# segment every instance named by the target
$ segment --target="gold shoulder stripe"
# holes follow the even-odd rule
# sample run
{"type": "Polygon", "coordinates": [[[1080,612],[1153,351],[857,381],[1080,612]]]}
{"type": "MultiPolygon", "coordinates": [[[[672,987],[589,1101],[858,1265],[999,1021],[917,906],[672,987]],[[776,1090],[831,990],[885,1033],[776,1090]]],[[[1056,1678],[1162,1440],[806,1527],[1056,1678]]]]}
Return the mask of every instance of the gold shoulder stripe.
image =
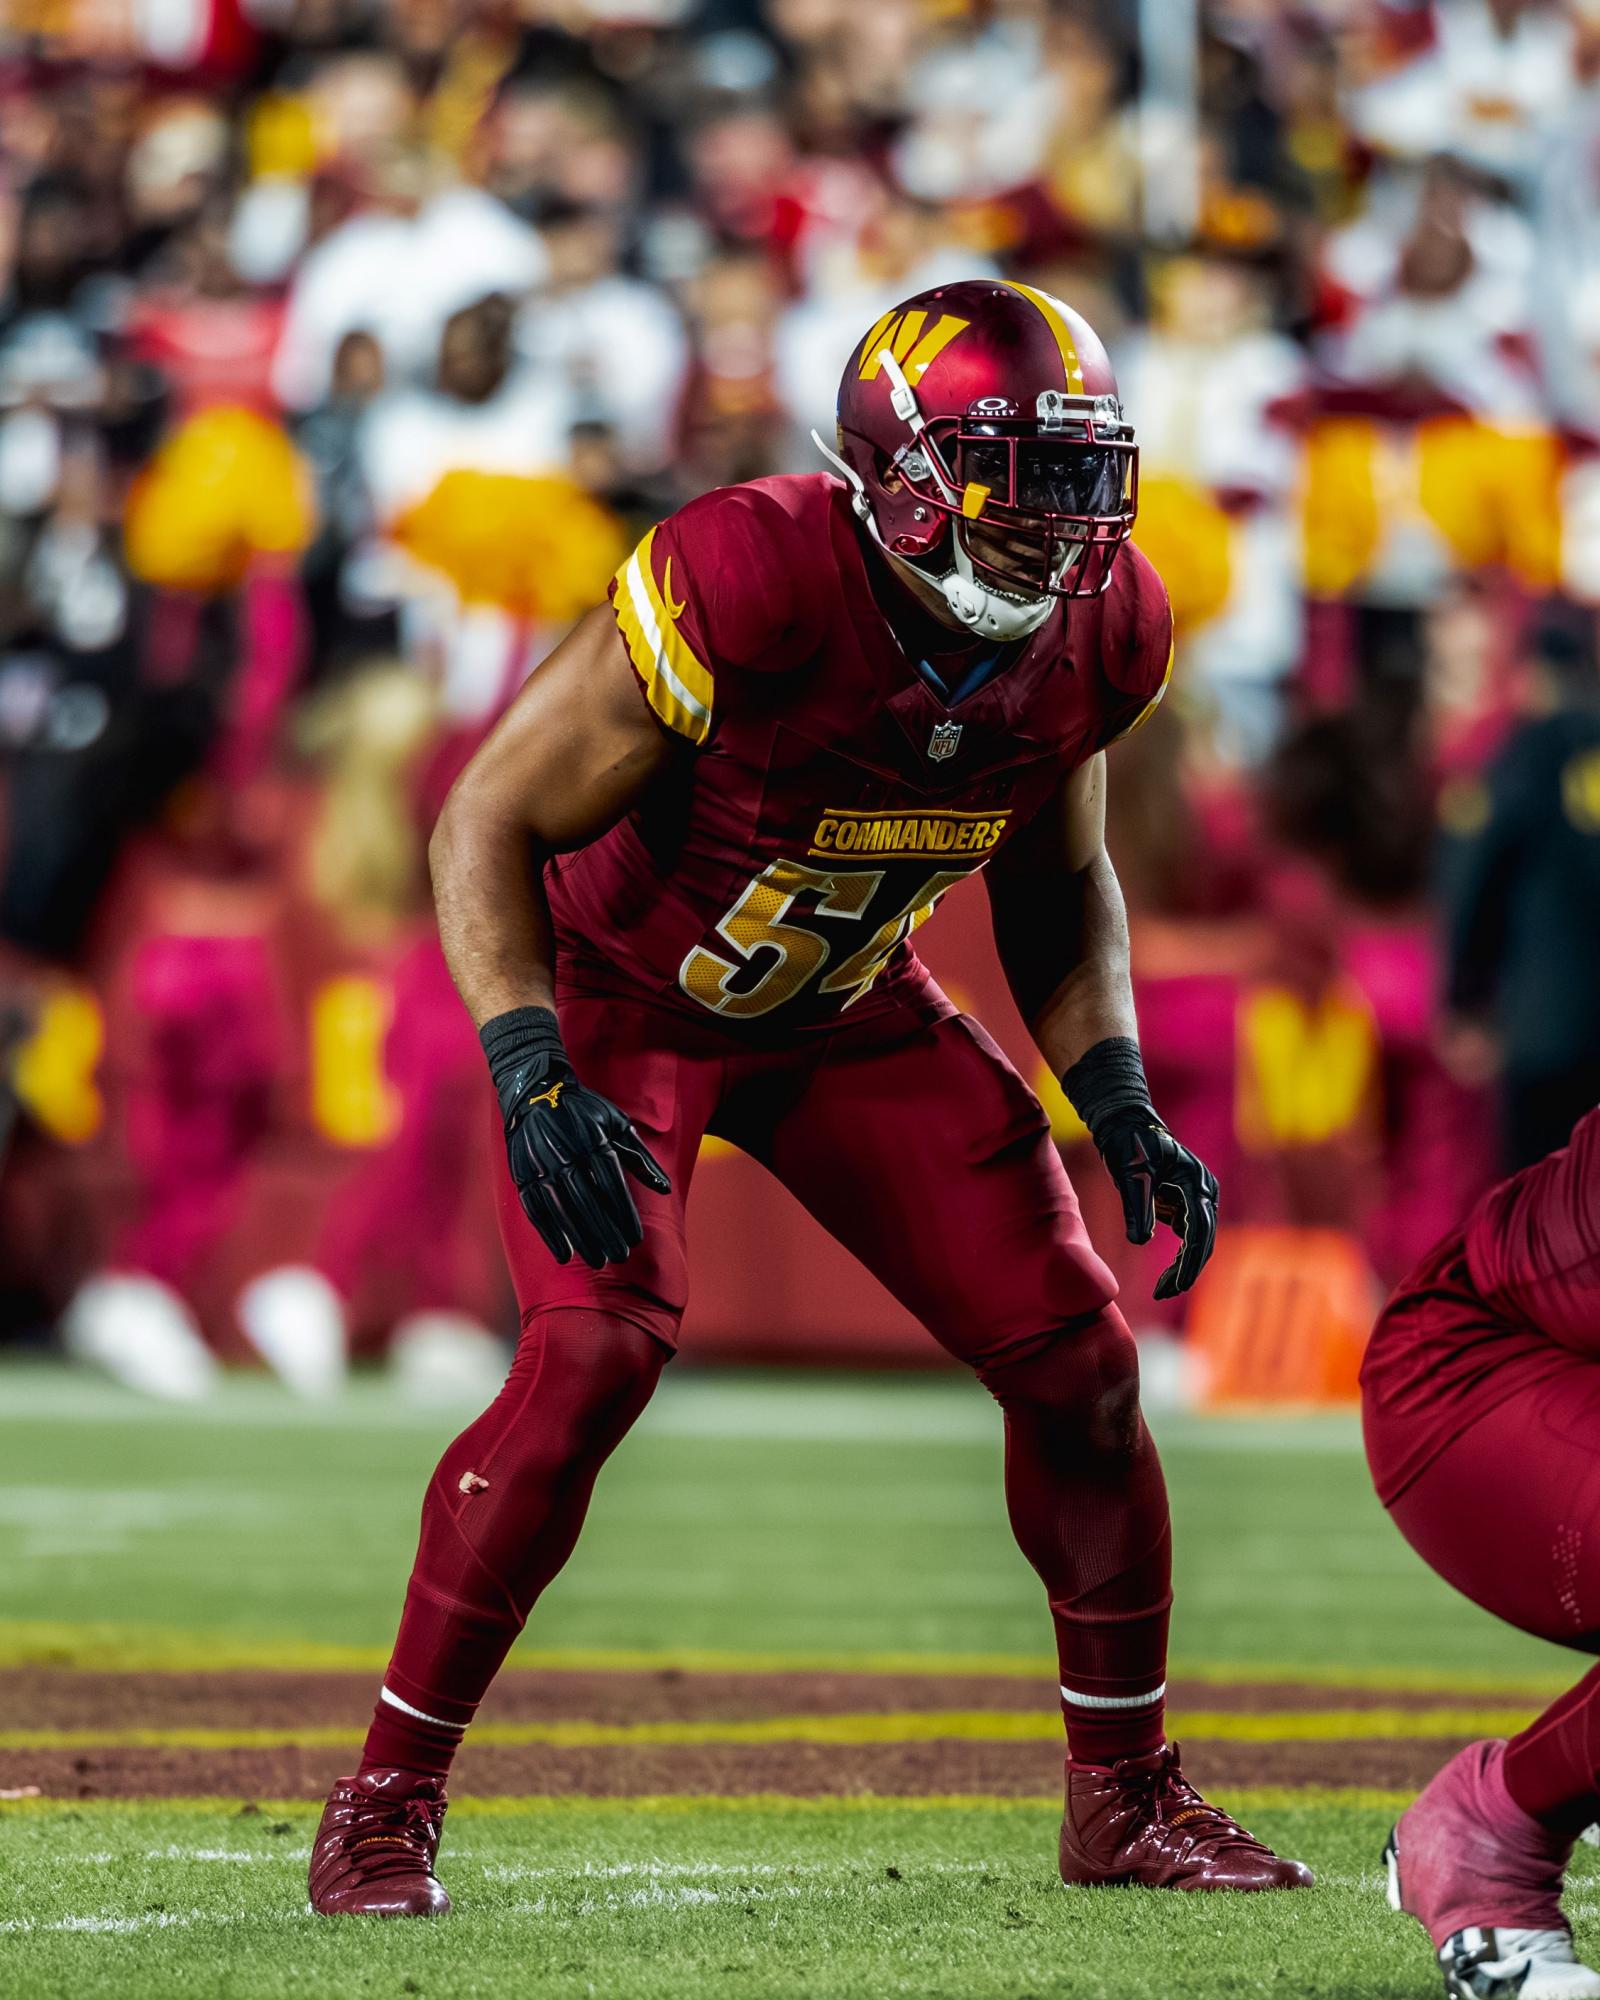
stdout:
{"type": "Polygon", "coordinates": [[[1082,366],[1073,336],[1063,314],[1061,303],[1048,294],[1029,286],[1011,281],[1003,281],[1013,290],[1033,304],[1047,323],[1060,351],[1063,363],[1067,393],[1085,394],[1082,366]]]}
{"type": "Polygon", "coordinates": [[[652,529],[617,574],[614,609],[632,664],[642,681],[649,704],[664,724],[697,745],[704,742],[710,730],[714,682],[709,668],[701,661],[675,623],[685,604],[670,605],[655,581],[650,555],[656,530],[652,529]]]}

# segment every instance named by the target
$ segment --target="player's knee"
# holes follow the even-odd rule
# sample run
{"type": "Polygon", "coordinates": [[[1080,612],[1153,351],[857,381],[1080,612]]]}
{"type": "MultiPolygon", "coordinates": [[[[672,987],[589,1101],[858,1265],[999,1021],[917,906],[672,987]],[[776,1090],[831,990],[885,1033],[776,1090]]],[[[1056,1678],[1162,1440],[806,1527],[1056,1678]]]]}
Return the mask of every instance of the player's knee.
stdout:
{"type": "Polygon", "coordinates": [[[585,1414],[649,1394],[674,1349],[679,1315],[655,1301],[643,1300],[592,1307],[555,1307],[528,1316],[524,1323],[512,1375],[524,1374],[530,1389],[530,1414],[571,1412],[581,1421],[585,1414]]]}
{"type": "Polygon", "coordinates": [[[1110,1305],[979,1366],[977,1373],[1012,1421],[1020,1417],[1047,1427],[1062,1443],[1112,1456],[1138,1448],[1144,1434],[1139,1407],[1139,1375],[1136,1345],[1119,1311],[1110,1305]]]}
{"type": "Polygon", "coordinates": [[[493,1488],[503,1498],[508,1488],[537,1487],[566,1465],[603,1458],[643,1409],[672,1350],[675,1320],[661,1330],[645,1315],[639,1319],[587,1306],[558,1306],[527,1315],[509,1375],[495,1403],[447,1449],[436,1476],[447,1492],[471,1499],[493,1488]]]}

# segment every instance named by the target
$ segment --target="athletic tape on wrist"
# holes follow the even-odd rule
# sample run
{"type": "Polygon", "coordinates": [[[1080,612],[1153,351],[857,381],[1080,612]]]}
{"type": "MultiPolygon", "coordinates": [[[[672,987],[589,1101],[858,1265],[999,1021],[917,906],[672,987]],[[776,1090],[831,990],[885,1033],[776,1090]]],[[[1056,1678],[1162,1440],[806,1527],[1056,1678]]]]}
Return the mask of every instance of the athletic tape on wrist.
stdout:
{"type": "Polygon", "coordinates": [[[1079,1061],[1066,1070],[1060,1080],[1063,1091],[1089,1131],[1098,1146],[1107,1122],[1117,1113],[1131,1109],[1155,1116],[1137,1040],[1127,1037],[1108,1037],[1093,1046],[1079,1061]]]}
{"type": "Polygon", "coordinates": [[[504,1012],[485,1023],[478,1033],[497,1090],[503,1097],[508,1081],[534,1063],[571,1070],[555,1013],[548,1007],[526,1006],[504,1012]]]}

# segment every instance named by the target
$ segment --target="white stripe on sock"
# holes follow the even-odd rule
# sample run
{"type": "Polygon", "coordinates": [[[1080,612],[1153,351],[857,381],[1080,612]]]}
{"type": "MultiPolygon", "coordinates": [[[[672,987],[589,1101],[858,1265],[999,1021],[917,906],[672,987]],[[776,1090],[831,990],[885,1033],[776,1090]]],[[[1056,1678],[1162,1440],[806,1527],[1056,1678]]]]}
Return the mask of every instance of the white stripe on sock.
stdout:
{"type": "Polygon", "coordinates": [[[393,1693],[384,1685],[380,1691],[380,1699],[411,1717],[458,1733],[465,1732],[466,1724],[451,1722],[431,1715],[413,1706],[393,1693]]]}
{"type": "Polygon", "coordinates": [[[1064,1700],[1076,1706],[1099,1710],[1130,1710],[1152,1705],[1163,1698],[1166,1692],[1166,1683],[1164,1682],[1149,1693],[1127,1697],[1107,1697],[1075,1692],[1063,1684],[1060,1691],[1064,1700]]]}

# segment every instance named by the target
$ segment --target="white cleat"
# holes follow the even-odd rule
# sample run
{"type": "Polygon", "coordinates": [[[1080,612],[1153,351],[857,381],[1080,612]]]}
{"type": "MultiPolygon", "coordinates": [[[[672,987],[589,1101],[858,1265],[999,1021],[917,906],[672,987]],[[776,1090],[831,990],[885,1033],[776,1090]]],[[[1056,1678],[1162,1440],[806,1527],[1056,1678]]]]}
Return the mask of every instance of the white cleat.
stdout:
{"type": "Polygon", "coordinates": [[[1564,1930],[1532,1931],[1499,1927],[1466,1929],[1453,1934],[1437,1952],[1449,2000],[1600,2000],[1600,1974],[1577,1959],[1570,1934],[1564,1930]]]}
{"type": "MultiPolygon", "coordinates": [[[[1600,1974],[1576,1959],[1571,1934],[1565,1930],[1526,1930],[1501,1926],[1468,1928],[1453,1933],[1436,1954],[1444,1977],[1447,2000],[1600,2000],[1600,1974]]],[[[1391,1910],[1404,1911],[1399,1875],[1397,1838],[1392,1833],[1384,1851],[1387,1879],[1386,1897],[1391,1910]]]]}
{"type": "Polygon", "coordinates": [[[445,1402],[480,1406],[496,1397],[504,1382],[509,1358],[504,1343],[470,1316],[445,1310],[411,1314],[397,1325],[388,1351],[392,1378],[406,1400],[419,1403],[445,1402]]]}
{"type": "Polygon", "coordinates": [[[1392,1830],[1384,1851],[1390,1907],[1416,1918],[1433,1940],[1448,2000],[1600,2000],[1600,1973],[1578,1960],[1560,1900],[1570,1841],[1529,1817],[1512,1800],[1503,1778],[1504,1742],[1494,1740],[1468,1744],[1442,1767],[1392,1830]]]}
{"type": "Polygon", "coordinates": [[[165,1284],[147,1275],[103,1274],[83,1283],[60,1321],[63,1346],[71,1359],[98,1369],[135,1392],[170,1402],[196,1402],[210,1395],[220,1370],[187,1304],[165,1284]]]}
{"type": "Polygon", "coordinates": [[[240,1329],[266,1364],[296,1395],[311,1401],[325,1401],[339,1394],[346,1380],[348,1339],[345,1308],[337,1290],[322,1273],[307,1265],[279,1267],[254,1279],[242,1289],[235,1304],[240,1329]]]}

